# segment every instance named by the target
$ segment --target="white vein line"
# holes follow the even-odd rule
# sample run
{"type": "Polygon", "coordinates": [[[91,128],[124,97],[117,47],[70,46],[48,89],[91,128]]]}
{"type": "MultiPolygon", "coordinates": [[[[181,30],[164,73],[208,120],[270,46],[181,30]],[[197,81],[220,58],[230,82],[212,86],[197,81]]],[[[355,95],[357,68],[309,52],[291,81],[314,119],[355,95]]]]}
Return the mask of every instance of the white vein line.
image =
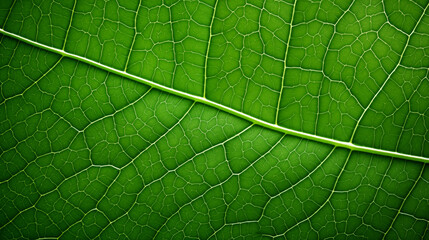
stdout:
{"type": "MultiPolygon", "coordinates": [[[[428,9],[429,5],[429,4],[428,4],[423,11],[422,15],[421,15],[413,29],[409,35],[407,35],[407,40],[401,54],[397,64],[394,68],[389,74],[386,78],[386,79],[373,97],[367,106],[364,110],[357,122],[353,130],[353,132],[350,138],[350,142],[354,141],[355,134],[357,130],[360,125],[360,123],[366,114],[367,112],[373,104],[374,101],[380,93],[384,88],[387,83],[391,78],[392,76],[396,71],[399,66],[401,66],[401,63],[403,59],[405,53],[409,45],[411,37],[415,32],[421,21],[425,15],[427,9],[428,9]]],[[[400,141],[400,139],[397,140],[400,141]]]]}
{"type": "Polygon", "coordinates": [[[71,13],[70,21],[66,32],[66,36],[65,36],[62,48],[63,51],[65,49],[69,34],[71,26],[72,26],[73,18],[75,12],[76,4],[78,0],[75,0],[73,6],[71,13]]]}
{"type": "Polygon", "coordinates": [[[213,7],[213,12],[210,25],[209,28],[209,34],[208,43],[205,56],[205,61],[204,74],[203,93],[203,97],[206,97],[207,81],[207,67],[209,55],[210,51],[211,41],[213,37],[213,25],[215,17],[217,7],[219,0],[216,0],[214,8],[213,7]]]}
{"type": "Polygon", "coordinates": [[[380,155],[399,158],[427,163],[429,163],[429,158],[425,157],[391,151],[358,145],[350,142],[346,142],[312,134],[298,131],[271,123],[265,121],[252,116],[229,107],[202,97],[177,90],[160,84],[128,73],[108,66],[87,58],[71,53],[40,43],[34,41],[16,34],[12,33],[0,28],[0,33],[12,38],[16,39],[36,47],[70,58],[86,63],[93,66],[127,78],[150,86],[160,90],[166,92],[210,106],[229,113],[256,124],[276,131],[311,140],[349,149],[355,151],[365,152],[380,155]]]}
{"type": "Polygon", "coordinates": [[[280,110],[280,106],[283,92],[284,87],[286,79],[285,79],[287,67],[287,61],[290,44],[291,43],[292,27],[294,19],[296,5],[297,5],[296,0],[295,0],[293,4],[293,7],[291,16],[291,20],[289,28],[288,36],[285,53],[284,62],[283,74],[282,75],[280,91],[278,99],[276,112],[275,119],[275,124],[278,124],[278,118],[280,110]]]}

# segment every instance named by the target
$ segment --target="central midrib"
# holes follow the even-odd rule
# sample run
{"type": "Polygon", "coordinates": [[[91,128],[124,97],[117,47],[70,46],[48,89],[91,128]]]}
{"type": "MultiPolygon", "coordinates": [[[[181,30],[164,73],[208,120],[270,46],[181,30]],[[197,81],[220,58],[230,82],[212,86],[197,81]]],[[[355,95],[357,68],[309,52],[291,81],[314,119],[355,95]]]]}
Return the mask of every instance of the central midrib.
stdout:
{"type": "Polygon", "coordinates": [[[188,99],[210,106],[229,113],[233,115],[249,121],[253,123],[276,131],[295,136],[311,140],[349,149],[355,151],[365,152],[375,154],[386,156],[393,157],[422,162],[429,163],[429,158],[380,149],[358,145],[348,142],[341,141],[316,135],[298,131],[267,122],[219,103],[215,102],[203,97],[194,95],[162,85],[157,83],[131,74],[108,66],[84,57],[74,54],[49,46],[39,43],[16,34],[12,33],[0,28],[0,33],[28,44],[78,61],[86,63],[90,65],[118,75],[150,86],[160,90],[166,92],[188,99]]]}

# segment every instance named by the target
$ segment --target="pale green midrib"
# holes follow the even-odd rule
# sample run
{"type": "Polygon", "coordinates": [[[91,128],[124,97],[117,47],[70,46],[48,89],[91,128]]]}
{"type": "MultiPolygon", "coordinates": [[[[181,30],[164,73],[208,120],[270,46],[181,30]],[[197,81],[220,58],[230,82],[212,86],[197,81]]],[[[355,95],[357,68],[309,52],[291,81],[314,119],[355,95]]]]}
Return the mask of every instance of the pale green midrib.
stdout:
{"type": "Polygon", "coordinates": [[[427,163],[429,163],[429,158],[385,150],[362,146],[351,143],[328,138],[307,133],[298,131],[267,122],[221,104],[214,102],[203,97],[198,96],[177,90],[125,72],[102,64],[86,58],[49,46],[39,43],[16,34],[12,33],[0,28],[0,33],[12,38],[16,39],[36,47],[80,61],[104,70],[124,77],[150,86],[163,91],[213,107],[254,123],[259,125],[276,131],[295,136],[340,147],[346,148],[351,150],[375,154],[379,155],[399,158],[427,163]]]}

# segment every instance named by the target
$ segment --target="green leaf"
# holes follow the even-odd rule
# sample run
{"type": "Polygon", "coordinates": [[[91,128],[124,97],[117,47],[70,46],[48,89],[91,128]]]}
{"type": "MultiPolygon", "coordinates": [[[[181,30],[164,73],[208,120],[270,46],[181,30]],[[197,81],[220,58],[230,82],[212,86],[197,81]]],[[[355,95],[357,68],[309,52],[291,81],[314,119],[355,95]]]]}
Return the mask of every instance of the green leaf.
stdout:
{"type": "Polygon", "coordinates": [[[281,238],[298,239],[333,238],[350,239],[426,239],[429,235],[429,171],[426,166],[429,161],[429,2],[424,0],[286,1],[269,0],[263,1],[188,0],[184,1],[80,1],[4,0],[0,5],[0,239],[26,238],[103,239],[182,239],[281,238]]]}

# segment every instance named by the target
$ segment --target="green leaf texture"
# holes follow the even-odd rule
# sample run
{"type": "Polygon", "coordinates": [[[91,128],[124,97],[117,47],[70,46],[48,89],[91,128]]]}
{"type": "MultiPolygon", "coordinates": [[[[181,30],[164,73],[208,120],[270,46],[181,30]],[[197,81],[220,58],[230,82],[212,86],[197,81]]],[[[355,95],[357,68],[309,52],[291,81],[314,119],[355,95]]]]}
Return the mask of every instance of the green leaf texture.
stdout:
{"type": "Polygon", "coordinates": [[[123,0],[1,0],[0,5],[0,239],[234,239],[429,239],[429,40],[429,0],[323,0],[267,1],[185,0],[181,1],[123,0]]]}

